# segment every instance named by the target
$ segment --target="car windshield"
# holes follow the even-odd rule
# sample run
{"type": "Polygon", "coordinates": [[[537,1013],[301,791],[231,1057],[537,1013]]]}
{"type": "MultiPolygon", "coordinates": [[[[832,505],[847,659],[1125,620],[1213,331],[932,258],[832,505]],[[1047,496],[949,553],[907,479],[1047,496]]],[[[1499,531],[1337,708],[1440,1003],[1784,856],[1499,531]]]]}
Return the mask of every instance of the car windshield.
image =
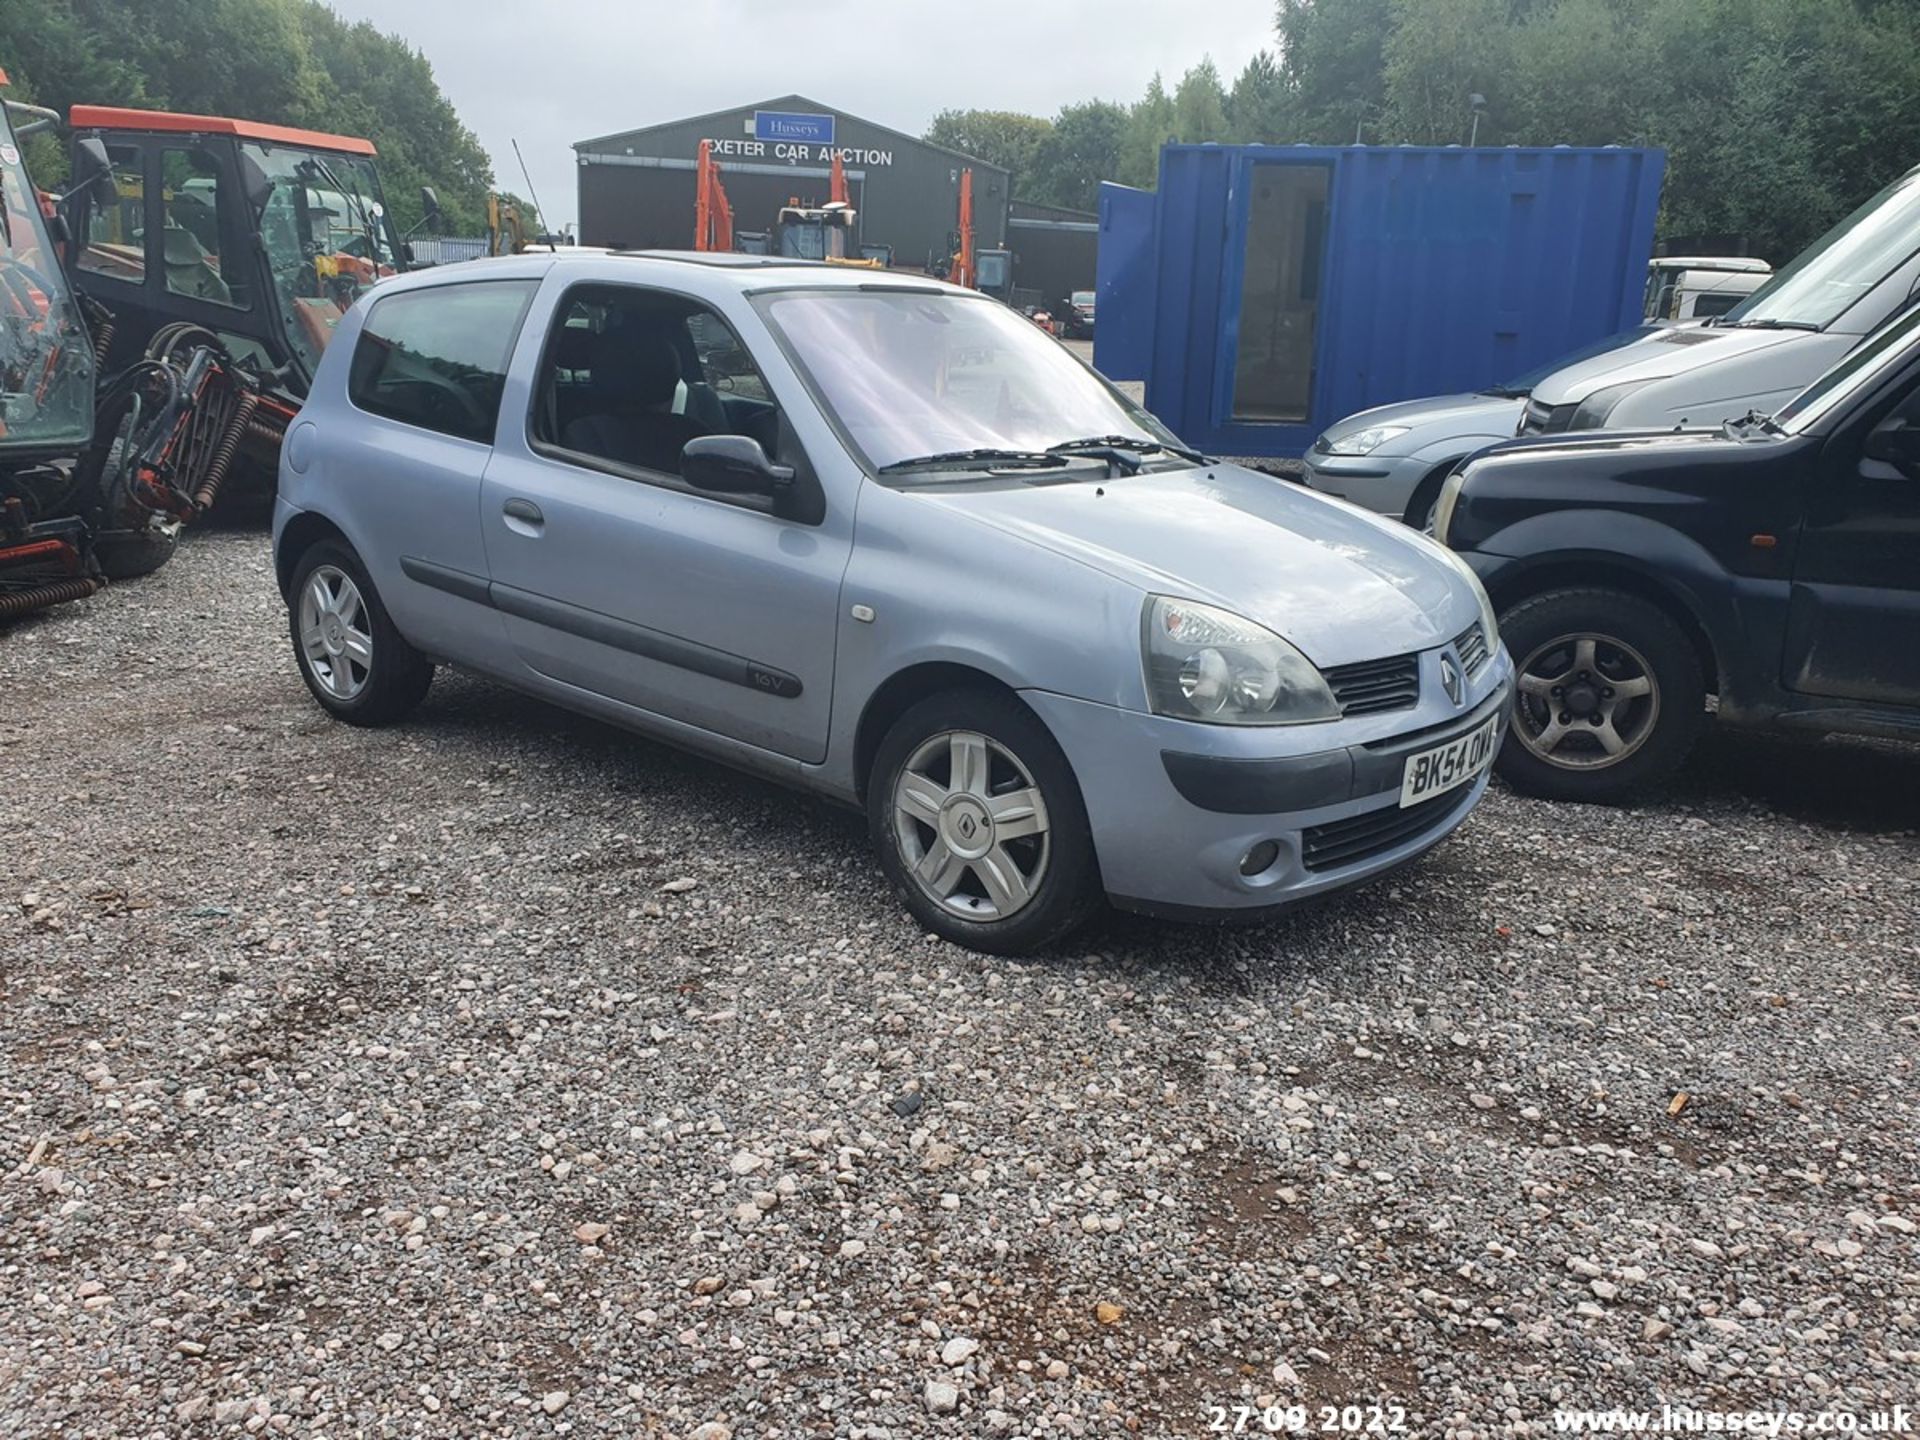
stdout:
{"type": "Polygon", "coordinates": [[[1663,333],[1660,326],[1641,326],[1609,336],[1590,345],[1566,354],[1499,385],[1491,387],[1481,393],[1508,398],[1525,398],[1541,382],[1560,370],[1630,344],[1650,335],[1663,333]]]}
{"type": "Polygon", "coordinates": [[[41,210],[7,122],[0,115],[0,451],[45,447],[80,448],[92,438],[94,353],[58,260],[50,245],[41,210]]]}
{"type": "Polygon", "coordinates": [[[272,184],[261,214],[261,234],[273,278],[276,298],[290,341],[310,376],[337,322],[363,290],[399,269],[399,251],[372,161],[365,157],[250,141],[242,147],[272,184]]]}
{"type": "Polygon", "coordinates": [[[1155,419],[1127,401],[1059,344],[1022,317],[991,298],[928,290],[835,289],[772,292],[757,301],[768,322],[781,337],[838,423],[871,469],[964,452],[1033,453],[1091,438],[1135,441],[1151,450],[1179,443],[1155,419]]]}
{"type": "Polygon", "coordinates": [[[1823,329],[1920,249],[1920,168],[1891,183],[1798,256],[1767,283],[1726,314],[1721,325],[1823,329]]]}
{"type": "Polygon", "coordinates": [[[1790,434],[1800,433],[1848,399],[1879,380],[1886,372],[1910,359],[1920,344],[1920,311],[1909,311],[1862,342],[1771,417],[1779,428],[1790,434]]]}

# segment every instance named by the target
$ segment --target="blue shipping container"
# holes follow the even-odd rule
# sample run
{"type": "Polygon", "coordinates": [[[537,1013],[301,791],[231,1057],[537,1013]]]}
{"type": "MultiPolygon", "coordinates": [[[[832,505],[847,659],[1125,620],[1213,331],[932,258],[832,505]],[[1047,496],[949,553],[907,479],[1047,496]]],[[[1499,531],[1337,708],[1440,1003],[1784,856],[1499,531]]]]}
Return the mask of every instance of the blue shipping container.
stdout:
{"type": "Polygon", "coordinates": [[[1102,186],[1095,364],[1113,378],[1145,380],[1147,405],[1188,442],[1224,454],[1299,456],[1332,421],[1379,403],[1483,388],[1639,322],[1665,160],[1661,150],[1620,148],[1282,147],[1167,146],[1155,194],[1102,186]]]}

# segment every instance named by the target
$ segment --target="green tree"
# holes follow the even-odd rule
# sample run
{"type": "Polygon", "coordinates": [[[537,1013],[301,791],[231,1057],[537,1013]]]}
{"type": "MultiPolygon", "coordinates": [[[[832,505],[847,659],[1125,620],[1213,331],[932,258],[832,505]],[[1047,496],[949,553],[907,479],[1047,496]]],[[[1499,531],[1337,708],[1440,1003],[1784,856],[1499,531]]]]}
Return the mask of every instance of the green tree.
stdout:
{"type": "MultiPolygon", "coordinates": [[[[1385,133],[1403,142],[1432,146],[1467,142],[1473,121],[1469,97],[1478,92],[1489,100],[1489,119],[1503,112],[1492,105],[1500,97],[1515,33],[1508,21],[1508,0],[1391,0],[1392,29],[1383,51],[1385,83],[1385,133]]],[[[1481,140],[1494,138],[1495,128],[1483,123],[1481,140]]]]}
{"type": "MultiPolygon", "coordinates": [[[[375,141],[390,203],[403,229],[419,218],[418,185],[434,184],[454,229],[477,234],[492,176],[486,155],[438,89],[426,60],[403,41],[364,23],[350,26],[317,0],[0,0],[5,64],[17,95],[63,111],[80,102],[215,114],[363,136],[375,141]]],[[[31,156],[42,184],[65,174],[57,144],[41,140],[31,156]]]]}
{"type": "Polygon", "coordinates": [[[1119,179],[1125,184],[1149,188],[1157,183],[1160,148],[1176,135],[1176,115],[1173,99],[1167,95],[1160,76],[1156,72],[1144,97],[1130,108],[1121,150],[1119,179]]]}
{"type": "Polygon", "coordinates": [[[1037,146],[1033,159],[1031,189],[1024,177],[1020,182],[1021,195],[1044,203],[1091,211],[1097,208],[1098,187],[1101,181],[1118,179],[1121,168],[1121,155],[1128,124],[1127,110],[1116,104],[1099,100],[1064,106],[1055,117],[1050,131],[1037,146]]]}
{"type": "Polygon", "coordinates": [[[1016,112],[983,110],[945,110],[936,115],[923,136],[928,141],[1002,167],[1011,172],[1013,193],[1025,196],[1024,183],[1033,168],[1037,151],[1053,128],[1049,120],[1016,112]]]}
{"type": "Polygon", "coordinates": [[[1271,52],[1256,52],[1237,78],[1226,98],[1225,112],[1232,139],[1244,143],[1278,144],[1290,139],[1295,123],[1293,99],[1280,69],[1271,52]]]}
{"type": "Polygon", "coordinates": [[[1173,96],[1174,132],[1183,143],[1221,143],[1233,138],[1227,114],[1227,99],[1218,70],[1211,57],[1205,57],[1181,77],[1173,96]]]}
{"type": "Polygon", "coordinates": [[[1385,101],[1385,46],[1392,20],[1391,0],[1279,0],[1276,16],[1280,68],[1288,91],[1295,133],[1292,138],[1313,143],[1349,143],[1358,133],[1375,140],[1385,101]]]}

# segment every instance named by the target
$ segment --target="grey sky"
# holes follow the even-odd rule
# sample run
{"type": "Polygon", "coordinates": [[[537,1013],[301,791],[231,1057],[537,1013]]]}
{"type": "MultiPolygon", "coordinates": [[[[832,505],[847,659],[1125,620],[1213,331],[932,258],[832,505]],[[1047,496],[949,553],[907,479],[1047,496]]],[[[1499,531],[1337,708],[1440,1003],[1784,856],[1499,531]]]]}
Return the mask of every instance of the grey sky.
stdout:
{"type": "Polygon", "coordinates": [[[1127,102],[1139,97],[1156,69],[1171,83],[1188,67],[1210,53],[1228,83],[1257,49],[1272,47],[1273,0],[965,0],[956,4],[746,0],[552,0],[546,4],[504,4],[478,0],[328,0],[341,15],[402,36],[427,56],[443,89],[488,150],[500,185],[524,189],[510,141],[518,139],[550,225],[574,219],[577,205],[571,143],[581,139],[793,92],[916,135],[944,108],[1005,108],[1050,116],[1063,102],[1098,97],[1127,102]]]}

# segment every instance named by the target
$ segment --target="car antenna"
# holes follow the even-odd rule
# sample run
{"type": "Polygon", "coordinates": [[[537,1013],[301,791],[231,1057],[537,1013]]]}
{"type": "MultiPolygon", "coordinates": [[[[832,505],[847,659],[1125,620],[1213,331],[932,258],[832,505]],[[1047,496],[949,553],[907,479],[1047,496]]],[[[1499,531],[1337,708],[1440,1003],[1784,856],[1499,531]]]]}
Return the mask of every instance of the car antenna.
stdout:
{"type": "Polygon", "coordinates": [[[516,137],[510,140],[522,172],[528,191],[529,198],[532,203],[539,232],[543,237],[546,233],[543,214],[519,145],[516,137]]]}

